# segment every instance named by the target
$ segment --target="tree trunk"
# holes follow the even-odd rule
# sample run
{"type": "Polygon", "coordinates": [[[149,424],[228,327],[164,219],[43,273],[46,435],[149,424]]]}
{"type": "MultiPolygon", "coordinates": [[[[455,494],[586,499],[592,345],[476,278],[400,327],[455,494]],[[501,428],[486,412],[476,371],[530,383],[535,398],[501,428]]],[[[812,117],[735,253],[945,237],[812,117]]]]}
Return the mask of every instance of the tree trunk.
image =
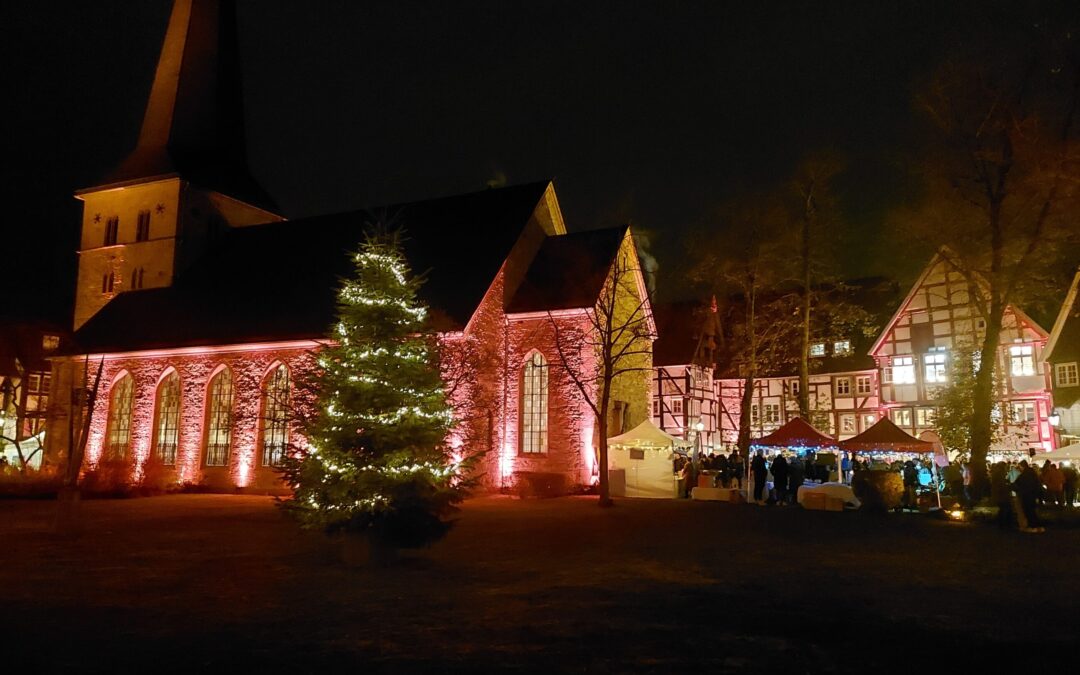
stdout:
{"type": "Polygon", "coordinates": [[[749,451],[751,428],[751,418],[750,413],[753,397],[754,377],[751,375],[747,375],[744,380],[744,386],[741,399],[741,407],[739,421],[739,431],[737,443],[739,453],[745,458],[749,458],[749,451]]]}
{"type": "Polygon", "coordinates": [[[995,297],[991,302],[990,315],[987,319],[986,332],[979,352],[980,356],[979,368],[976,374],[972,401],[973,409],[971,428],[970,468],[973,476],[973,489],[977,497],[983,495],[988,482],[987,457],[993,436],[993,409],[995,405],[994,376],[997,360],[1003,316],[1003,307],[995,297]]]}
{"type": "Polygon", "coordinates": [[[809,355],[811,306],[810,233],[811,207],[808,202],[807,211],[803,220],[803,225],[801,246],[802,280],[801,317],[799,371],[799,382],[798,403],[800,415],[805,421],[809,422],[810,411],[809,406],[809,355]]]}
{"type": "Polygon", "coordinates": [[[610,493],[610,487],[608,467],[608,445],[607,441],[608,431],[608,411],[610,384],[610,378],[605,378],[607,383],[601,396],[601,404],[600,409],[601,413],[598,417],[599,435],[598,441],[599,445],[599,506],[606,507],[613,505],[610,493]]]}

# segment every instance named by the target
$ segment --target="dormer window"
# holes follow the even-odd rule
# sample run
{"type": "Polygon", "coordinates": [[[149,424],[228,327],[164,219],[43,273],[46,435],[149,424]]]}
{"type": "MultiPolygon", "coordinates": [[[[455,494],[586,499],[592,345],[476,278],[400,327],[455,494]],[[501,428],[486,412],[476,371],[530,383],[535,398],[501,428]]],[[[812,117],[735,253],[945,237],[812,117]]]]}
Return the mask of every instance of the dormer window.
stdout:
{"type": "Polygon", "coordinates": [[[809,348],[809,357],[825,357],[825,343],[812,343],[809,348]]]}
{"type": "Polygon", "coordinates": [[[852,353],[851,341],[847,340],[834,341],[833,350],[834,356],[846,356],[852,353]]]}
{"type": "Polygon", "coordinates": [[[1077,361],[1076,362],[1060,363],[1055,365],[1055,378],[1058,387],[1072,387],[1080,385],[1080,372],[1077,361]]]}
{"type": "Polygon", "coordinates": [[[42,337],[42,350],[47,353],[54,351],[59,348],[60,337],[58,335],[48,334],[44,334],[42,337]]]}

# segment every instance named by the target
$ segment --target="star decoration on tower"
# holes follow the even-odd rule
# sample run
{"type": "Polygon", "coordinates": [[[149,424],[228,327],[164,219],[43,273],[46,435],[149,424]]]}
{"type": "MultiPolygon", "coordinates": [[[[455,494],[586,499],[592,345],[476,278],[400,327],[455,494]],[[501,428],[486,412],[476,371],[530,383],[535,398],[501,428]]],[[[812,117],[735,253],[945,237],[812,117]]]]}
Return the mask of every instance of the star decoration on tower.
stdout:
{"type": "Polygon", "coordinates": [[[96,213],[93,218],[93,222],[95,223],[99,223],[101,219],[101,215],[100,213],[96,213]]]}
{"type": "Polygon", "coordinates": [[[159,214],[163,214],[165,211],[165,205],[161,203],[157,203],[155,211],[159,214]]]}

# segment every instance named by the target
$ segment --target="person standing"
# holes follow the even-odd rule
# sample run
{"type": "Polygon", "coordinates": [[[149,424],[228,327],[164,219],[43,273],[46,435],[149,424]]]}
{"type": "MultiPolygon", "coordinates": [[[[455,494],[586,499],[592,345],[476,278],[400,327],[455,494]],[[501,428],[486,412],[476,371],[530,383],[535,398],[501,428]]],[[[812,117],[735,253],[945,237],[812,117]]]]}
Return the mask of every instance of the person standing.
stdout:
{"type": "Polygon", "coordinates": [[[774,479],[775,497],[777,502],[782,505],[786,504],[789,472],[789,464],[781,452],[772,460],[771,471],[774,479]]]}
{"type": "Polygon", "coordinates": [[[760,505],[762,503],[762,493],[765,487],[767,474],[766,463],[761,450],[758,450],[751,462],[750,470],[751,469],[753,485],[753,496],[755,503],[760,505]]]}
{"type": "Polygon", "coordinates": [[[799,489],[803,483],[805,474],[803,461],[796,455],[788,464],[789,501],[793,503],[797,503],[797,497],[799,489]]]}
{"type": "Polygon", "coordinates": [[[1039,525],[1036,507],[1036,503],[1041,487],[1039,479],[1026,460],[1022,460],[1020,464],[1021,473],[1012,486],[1017,495],[1026,524],[1026,526],[1021,529],[1026,532],[1041,532],[1046,530],[1039,525]]]}
{"type": "Polygon", "coordinates": [[[1062,469],[1064,480],[1063,484],[1064,490],[1065,506],[1072,507],[1076,500],[1079,475],[1075,467],[1071,466],[1067,466],[1062,469]]]}
{"type": "Polygon", "coordinates": [[[1012,522],[1012,513],[1011,498],[1007,476],[1007,465],[1003,462],[997,462],[991,467],[990,476],[991,500],[998,508],[997,521],[999,528],[1006,529],[1010,527],[1012,522]]]}
{"type": "Polygon", "coordinates": [[[1046,503],[1060,507],[1064,507],[1064,475],[1060,469],[1047,459],[1040,476],[1042,482],[1045,487],[1047,495],[1046,503]]]}

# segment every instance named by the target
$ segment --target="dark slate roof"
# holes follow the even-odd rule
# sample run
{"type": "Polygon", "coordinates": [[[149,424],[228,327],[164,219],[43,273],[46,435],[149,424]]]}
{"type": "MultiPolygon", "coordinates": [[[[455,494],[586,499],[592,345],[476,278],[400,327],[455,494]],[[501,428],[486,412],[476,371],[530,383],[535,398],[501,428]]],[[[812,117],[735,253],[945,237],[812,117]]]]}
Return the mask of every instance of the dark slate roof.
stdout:
{"type": "Polygon", "coordinates": [[[613,263],[620,245],[627,231],[627,225],[550,237],[545,240],[529,267],[523,281],[506,307],[507,313],[519,313],[591,307],[595,304],[613,263]]]}
{"type": "Polygon", "coordinates": [[[247,165],[242,90],[237,35],[235,0],[190,0],[175,3],[164,39],[136,148],[103,180],[103,185],[122,185],[160,177],[177,175],[202,187],[218,191],[271,212],[276,212],[276,205],[251,175],[247,165]],[[182,10],[190,4],[190,15],[182,10]]]}
{"type": "Polygon", "coordinates": [[[693,364],[710,367],[715,367],[717,315],[713,313],[709,304],[696,301],[685,301],[660,304],[654,304],[653,311],[657,329],[657,337],[653,345],[653,362],[655,366],[672,366],[693,364]],[[708,323],[714,323],[713,333],[710,337],[708,323]]]}
{"type": "Polygon", "coordinates": [[[358,248],[366,225],[376,222],[403,229],[405,253],[415,273],[426,275],[420,296],[432,309],[433,321],[440,330],[464,325],[477,307],[549,185],[546,181],[414,203],[227,230],[196,265],[182,274],[173,287],[122,293],[110,302],[75,334],[79,349],[89,352],[114,352],[173,347],[314,338],[325,335],[336,317],[336,294],[340,278],[351,271],[348,253],[358,248]]]}
{"type": "Polygon", "coordinates": [[[43,348],[43,337],[48,334],[60,338],[60,349],[67,348],[70,336],[67,330],[51,322],[7,317],[0,317],[0,376],[18,376],[22,370],[42,372],[51,370],[47,359],[50,354],[43,348]]]}
{"type": "MultiPolygon", "coordinates": [[[[1072,302],[1070,307],[1062,307],[1063,319],[1060,332],[1057,334],[1052,351],[1047,359],[1052,364],[1075,362],[1080,362],[1080,293],[1073,292],[1080,284],[1080,270],[1073,279],[1073,285],[1065,302],[1072,302]]],[[[1064,407],[1068,407],[1080,400],[1080,387],[1055,387],[1053,393],[1054,405],[1064,407]]]]}

